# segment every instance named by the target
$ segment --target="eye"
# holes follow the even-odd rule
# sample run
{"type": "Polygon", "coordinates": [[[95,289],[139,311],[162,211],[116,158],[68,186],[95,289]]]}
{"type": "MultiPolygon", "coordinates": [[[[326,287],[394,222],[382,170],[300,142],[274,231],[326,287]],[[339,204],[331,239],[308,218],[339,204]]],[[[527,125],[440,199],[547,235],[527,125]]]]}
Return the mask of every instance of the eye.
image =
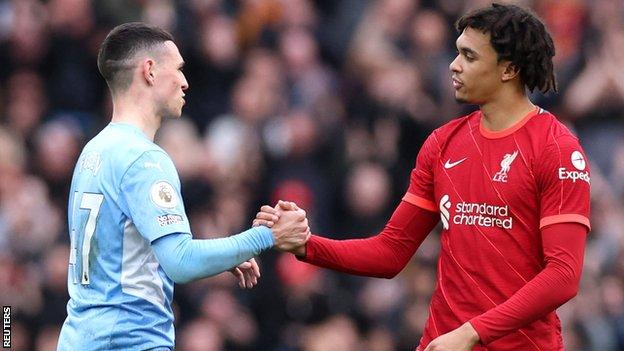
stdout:
{"type": "Polygon", "coordinates": [[[476,59],[475,57],[468,53],[463,53],[464,58],[465,56],[466,61],[471,62],[475,61],[476,59]]]}

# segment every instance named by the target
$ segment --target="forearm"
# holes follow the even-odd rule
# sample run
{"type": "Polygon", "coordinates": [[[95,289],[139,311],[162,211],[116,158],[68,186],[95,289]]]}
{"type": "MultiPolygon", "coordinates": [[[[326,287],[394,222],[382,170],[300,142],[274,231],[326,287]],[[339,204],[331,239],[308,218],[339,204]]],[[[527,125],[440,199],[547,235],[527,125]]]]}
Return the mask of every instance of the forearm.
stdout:
{"type": "Polygon", "coordinates": [[[424,210],[407,202],[401,202],[383,231],[376,236],[364,239],[338,240],[332,240],[314,235],[306,245],[306,256],[300,259],[306,262],[323,267],[351,274],[376,277],[391,278],[400,272],[437,222],[438,218],[436,213],[424,210]]]}
{"type": "MultiPolygon", "coordinates": [[[[368,239],[333,240],[317,236],[313,236],[307,245],[306,254],[304,261],[319,266],[350,274],[382,278],[391,278],[400,272],[405,265],[407,261],[401,258],[399,254],[393,250],[392,245],[384,241],[384,232],[368,239]]],[[[410,250],[409,258],[415,250],[410,250]]]]}
{"type": "Polygon", "coordinates": [[[152,247],[163,269],[168,276],[177,283],[185,283],[195,280],[215,275],[228,270],[257,255],[262,251],[273,246],[273,237],[269,228],[263,227],[256,227],[236,235],[224,238],[203,240],[199,239],[192,239],[190,234],[176,233],[159,238],[152,243],[152,247]]]}
{"type": "Polygon", "coordinates": [[[547,262],[545,268],[507,300],[501,304],[477,317],[469,321],[479,335],[482,343],[487,344],[537,320],[547,314],[553,311],[576,295],[581,274],[586,231],[585,227],[578,224],[565,223],[550,226],[544,229],[543,239],[548,248],[545,248],[547,262]]]}

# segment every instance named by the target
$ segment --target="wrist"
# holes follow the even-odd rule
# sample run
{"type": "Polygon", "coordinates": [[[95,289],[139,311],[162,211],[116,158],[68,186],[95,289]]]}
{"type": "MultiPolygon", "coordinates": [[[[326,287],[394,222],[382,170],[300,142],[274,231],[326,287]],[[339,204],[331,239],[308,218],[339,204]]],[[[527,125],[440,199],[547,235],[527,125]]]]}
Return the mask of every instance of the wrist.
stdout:
{"type": "Polygon", "coordinates": [[[293,254],[298,257],[303,258],[306,256],[306,246],[305,244],[303,245],[298,247],[292,251],[290,252],[293,254]]]}
{"type": "Polygon", "coordinates": [[[470,341],[472,346],[473,345],[479,343],[480,339],[479,335],[470,322],[466,322],[461,326],[462,332],[470,341]]]}
{"type": "Polygon", "coordinates": [[[275,245],[276,243],[276,239],[273,232],[273,229],[265,226],[260,226],[256,227],[252,227],[251,230],[253,230],[259,233],[259,237],[261,238],[262,244],[262,249],[267,249],[275,245]]]}

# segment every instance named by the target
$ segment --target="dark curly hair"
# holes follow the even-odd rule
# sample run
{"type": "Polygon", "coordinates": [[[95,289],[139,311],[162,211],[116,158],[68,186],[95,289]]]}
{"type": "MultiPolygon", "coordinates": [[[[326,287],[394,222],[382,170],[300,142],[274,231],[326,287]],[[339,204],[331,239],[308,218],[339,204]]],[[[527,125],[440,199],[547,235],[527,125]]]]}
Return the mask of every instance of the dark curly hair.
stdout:
{"type": "Polygon", "coordinates": [[[536,88],[544,94],[550,90],[557,91],[552,59],[555,54],[555,48],[551,37],[542,21],[532,12],[517,6],[495,3],[491,6],[475,10],[466,14],[457,21],[455,27],[460,34],[468,27],[490,34],[490,42],[497,53],[499,62],[503,60],[510,61],[512,66],[519,71],[522,83],[532,92],[536,88]]]}

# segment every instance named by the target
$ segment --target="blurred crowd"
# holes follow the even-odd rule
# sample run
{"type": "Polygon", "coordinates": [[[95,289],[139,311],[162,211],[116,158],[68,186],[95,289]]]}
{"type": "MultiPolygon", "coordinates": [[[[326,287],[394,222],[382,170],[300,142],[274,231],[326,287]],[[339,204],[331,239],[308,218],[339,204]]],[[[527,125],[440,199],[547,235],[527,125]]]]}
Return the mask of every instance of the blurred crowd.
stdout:
{"type": "MultiPolygon", "coordinates": [[[[156,140],[171,156],[179,170],[186,206],[195,238],[211,238],[231,235],[247,228],[259,207],[285,198],[308,210],[312,231],[333,238],[365,237],[379,232],[404,193],[421,143],[434,128],[476,108],[455,103],[448,67],[455,54],[453,22],[467,10],[489,3],[481,0],[231,0],[0,0],[0,303],[12,306],[13,350],[55,351],[57,337],[66,314],[69,242],[66,224],[66,205],[73,166],[83,145],[110,121],[110,95],[96,68],[97,48],[109,30],[123,22],[140,20],[172,31],[186,61],[185,72],[190,86],[182,119],[165,122],[156,140]]],[[[391,280],[362,278],[339,274],[300,263],[291,256],[272,251],[261,255],[262,282],[252,291],[241,291],[228,273],[175,288],[177,350],[362,351],[414,350],[428,314],[428,301],[434,287],[439,235],[434,231],[402,274],[391,280]]],[[[533,9],[544,19],[555,40],[559,93],[533,96],[534,102],[556,114],[578,135],[592,162],[592,231],[588,239],[581,290],[576,298],[559,309],[567,351],[624,351],[624,39],[624,3],[620,0],[525,0],[517,3],[533,9]]]]}

